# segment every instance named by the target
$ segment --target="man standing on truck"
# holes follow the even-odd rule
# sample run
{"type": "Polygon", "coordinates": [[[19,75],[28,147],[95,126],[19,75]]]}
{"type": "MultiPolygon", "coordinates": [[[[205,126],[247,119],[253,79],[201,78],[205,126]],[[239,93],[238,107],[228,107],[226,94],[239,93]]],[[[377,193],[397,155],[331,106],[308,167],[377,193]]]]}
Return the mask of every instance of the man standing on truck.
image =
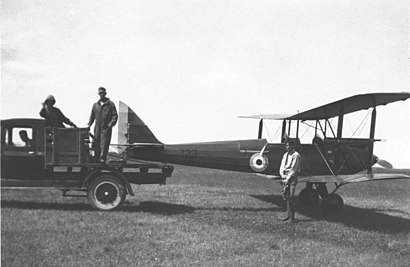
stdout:
{"type": "Polygon", "coordinates": [[[56,101],[53,95],[49,95],[43,103],[42,102],[43,107],[40,112],[40,116],[44,118],[45,118],[46,122],[45,121],[45,126],[57,127],[64,128],[64,123],[73,127],[76,128],[76,125],[72,122],[62,113],[60,109],[59,109],[53,106],[56,102],[56,101]]]}
{"type": "Polygon", "coordinates": [[[111,138],[112,132],[112,127],[116,124],[118,117],[117,111],[114,103],[110,99],[106,97],[106,89],[103,87],[98,87],[98,94],[100,98],[93,106],[89,120],[88,127],[89,129],[95,120],[94,133],[94,144],[95,158],[99,160],[99,162],[105,164],[107,156],[111,138]]]}

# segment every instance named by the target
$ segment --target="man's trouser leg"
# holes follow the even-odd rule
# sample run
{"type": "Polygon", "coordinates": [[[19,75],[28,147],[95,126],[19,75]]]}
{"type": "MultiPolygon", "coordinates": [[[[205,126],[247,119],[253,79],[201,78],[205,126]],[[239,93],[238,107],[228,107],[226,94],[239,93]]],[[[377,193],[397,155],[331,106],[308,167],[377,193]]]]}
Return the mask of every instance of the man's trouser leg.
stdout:
{"type": "Polygon", "coordinates": [[[290,203],[289,208],[290,206],[290,221],[293,222],[295,221],[295,203],[294,199],[293,199],[289,201],[290,203]]]}
{"type": "Polygon", "coordinates": [[[289,202],[290,194],[290,186],[289,184],[285,184],[282,182],[283,183],[282,186],[283,186],[282,188],[283,198],[286,202],[286,208],[285,215],[279,218],[283,221],[286,221],[290,219],[290,200],[289,202]]]}
{"type": "Polygon", "coordinates": [[[290,220],[291,222],[295,222],[295,210],[296,206],[295,197],[295,191],[297,183],[296,182],[292,182],[290,190],[289,206],[289,210],[290,220]]]}
{"type": "Polygon", "coordinates": [[[108,152],[111,139],[112,130],[111,128],[107,128],[105,129],[101,129],[101,136],[100,147],[101,151],[100,160],[105,162],[107,157],[108,152]]]}
{"type": "Polygon", "coordinates": [[[290,188],[289,193],[286,197],[286,201],[287,207],[286,216],[282,218],[281,219],[281,220],[286,221],[290,220],[291,222],[295,222],[295,196],[294,198],[296,186],[297,182],[293,181],[292,181],[290,185],[290,188]]]}
{"type": "Polygon", "coordinates": [[[101,151],[100,147],[101,139],[101,129],[100,131],[99,127],[95,127],[94,132],[94,141],[93,145],[94,151],[94,157],[97,162],[100,158],[101,151]]]}
{"type": "Polygon", "coordinates": [[[284,217],[280,218],[282,221],[286,221],[290,219],[291,217],[291,211],[290,200],[289,197],[286,201],[287,210],[286,211],[286,215],[284,217]]]}

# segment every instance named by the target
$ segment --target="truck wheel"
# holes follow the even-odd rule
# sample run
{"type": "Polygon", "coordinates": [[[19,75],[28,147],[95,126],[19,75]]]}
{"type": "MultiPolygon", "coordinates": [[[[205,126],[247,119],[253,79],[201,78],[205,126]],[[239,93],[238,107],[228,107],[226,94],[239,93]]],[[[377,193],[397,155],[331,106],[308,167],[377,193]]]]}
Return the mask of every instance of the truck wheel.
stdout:
{"type": "Polygon", "coordinates": [[[120,207],[123,203],[125,199],[126,195],[124,186],[119,179],[112,175],[108,174],[104,174],[99,177],[93,180],[88,188],[88,194],[87,192],[89,202],[94,208],[107,211],[109,210],[113,210],[120,207]]]}

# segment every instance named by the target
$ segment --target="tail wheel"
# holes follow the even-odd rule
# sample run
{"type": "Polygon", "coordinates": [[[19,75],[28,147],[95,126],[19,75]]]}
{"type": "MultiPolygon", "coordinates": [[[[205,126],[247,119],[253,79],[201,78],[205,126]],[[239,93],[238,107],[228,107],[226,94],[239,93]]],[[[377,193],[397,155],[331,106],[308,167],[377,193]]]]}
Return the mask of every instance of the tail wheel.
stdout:
{"type": "Polygon", "coordinates": [[[330,194],[324,198],[323,203],[323,208],[324,208],[326,212],[330,212],[339,210],[343,207],[344,203],[342,197],[339,195],[335,193],[331,193],[333,194],[330,194]]]}
{"type": "Polygon", "coordinates": [[[108,174],[104,174],[99,177],[93,180],[88,188],[88,199],[90,203],[94,208],[107,211],[109,210],[113,210],[120,207],[123,203],[125,199],[126,195],[125,188],[119,179],[112,175],[108,174]]]}
{"type": "Polygon", "coordinates": [[[299,205],[304,206],[317,206],[319,202],[319,195],[314,189],[310,188],[306,188],[302,190],[299,195],[298,198],[299,205]]]}

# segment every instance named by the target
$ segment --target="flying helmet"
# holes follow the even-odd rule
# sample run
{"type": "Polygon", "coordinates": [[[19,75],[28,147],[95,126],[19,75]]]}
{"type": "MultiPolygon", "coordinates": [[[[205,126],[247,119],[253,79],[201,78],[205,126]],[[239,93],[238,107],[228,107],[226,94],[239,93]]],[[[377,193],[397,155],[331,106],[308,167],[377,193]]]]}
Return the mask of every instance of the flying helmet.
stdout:
{"type": "Polygon", "coordinates": [[[48,95],[44,102],[44,103],[48,103],[46,102],[48,101],[52,102],[53,106],[56,102],[56,101],[53,95],[48,95]]]}

